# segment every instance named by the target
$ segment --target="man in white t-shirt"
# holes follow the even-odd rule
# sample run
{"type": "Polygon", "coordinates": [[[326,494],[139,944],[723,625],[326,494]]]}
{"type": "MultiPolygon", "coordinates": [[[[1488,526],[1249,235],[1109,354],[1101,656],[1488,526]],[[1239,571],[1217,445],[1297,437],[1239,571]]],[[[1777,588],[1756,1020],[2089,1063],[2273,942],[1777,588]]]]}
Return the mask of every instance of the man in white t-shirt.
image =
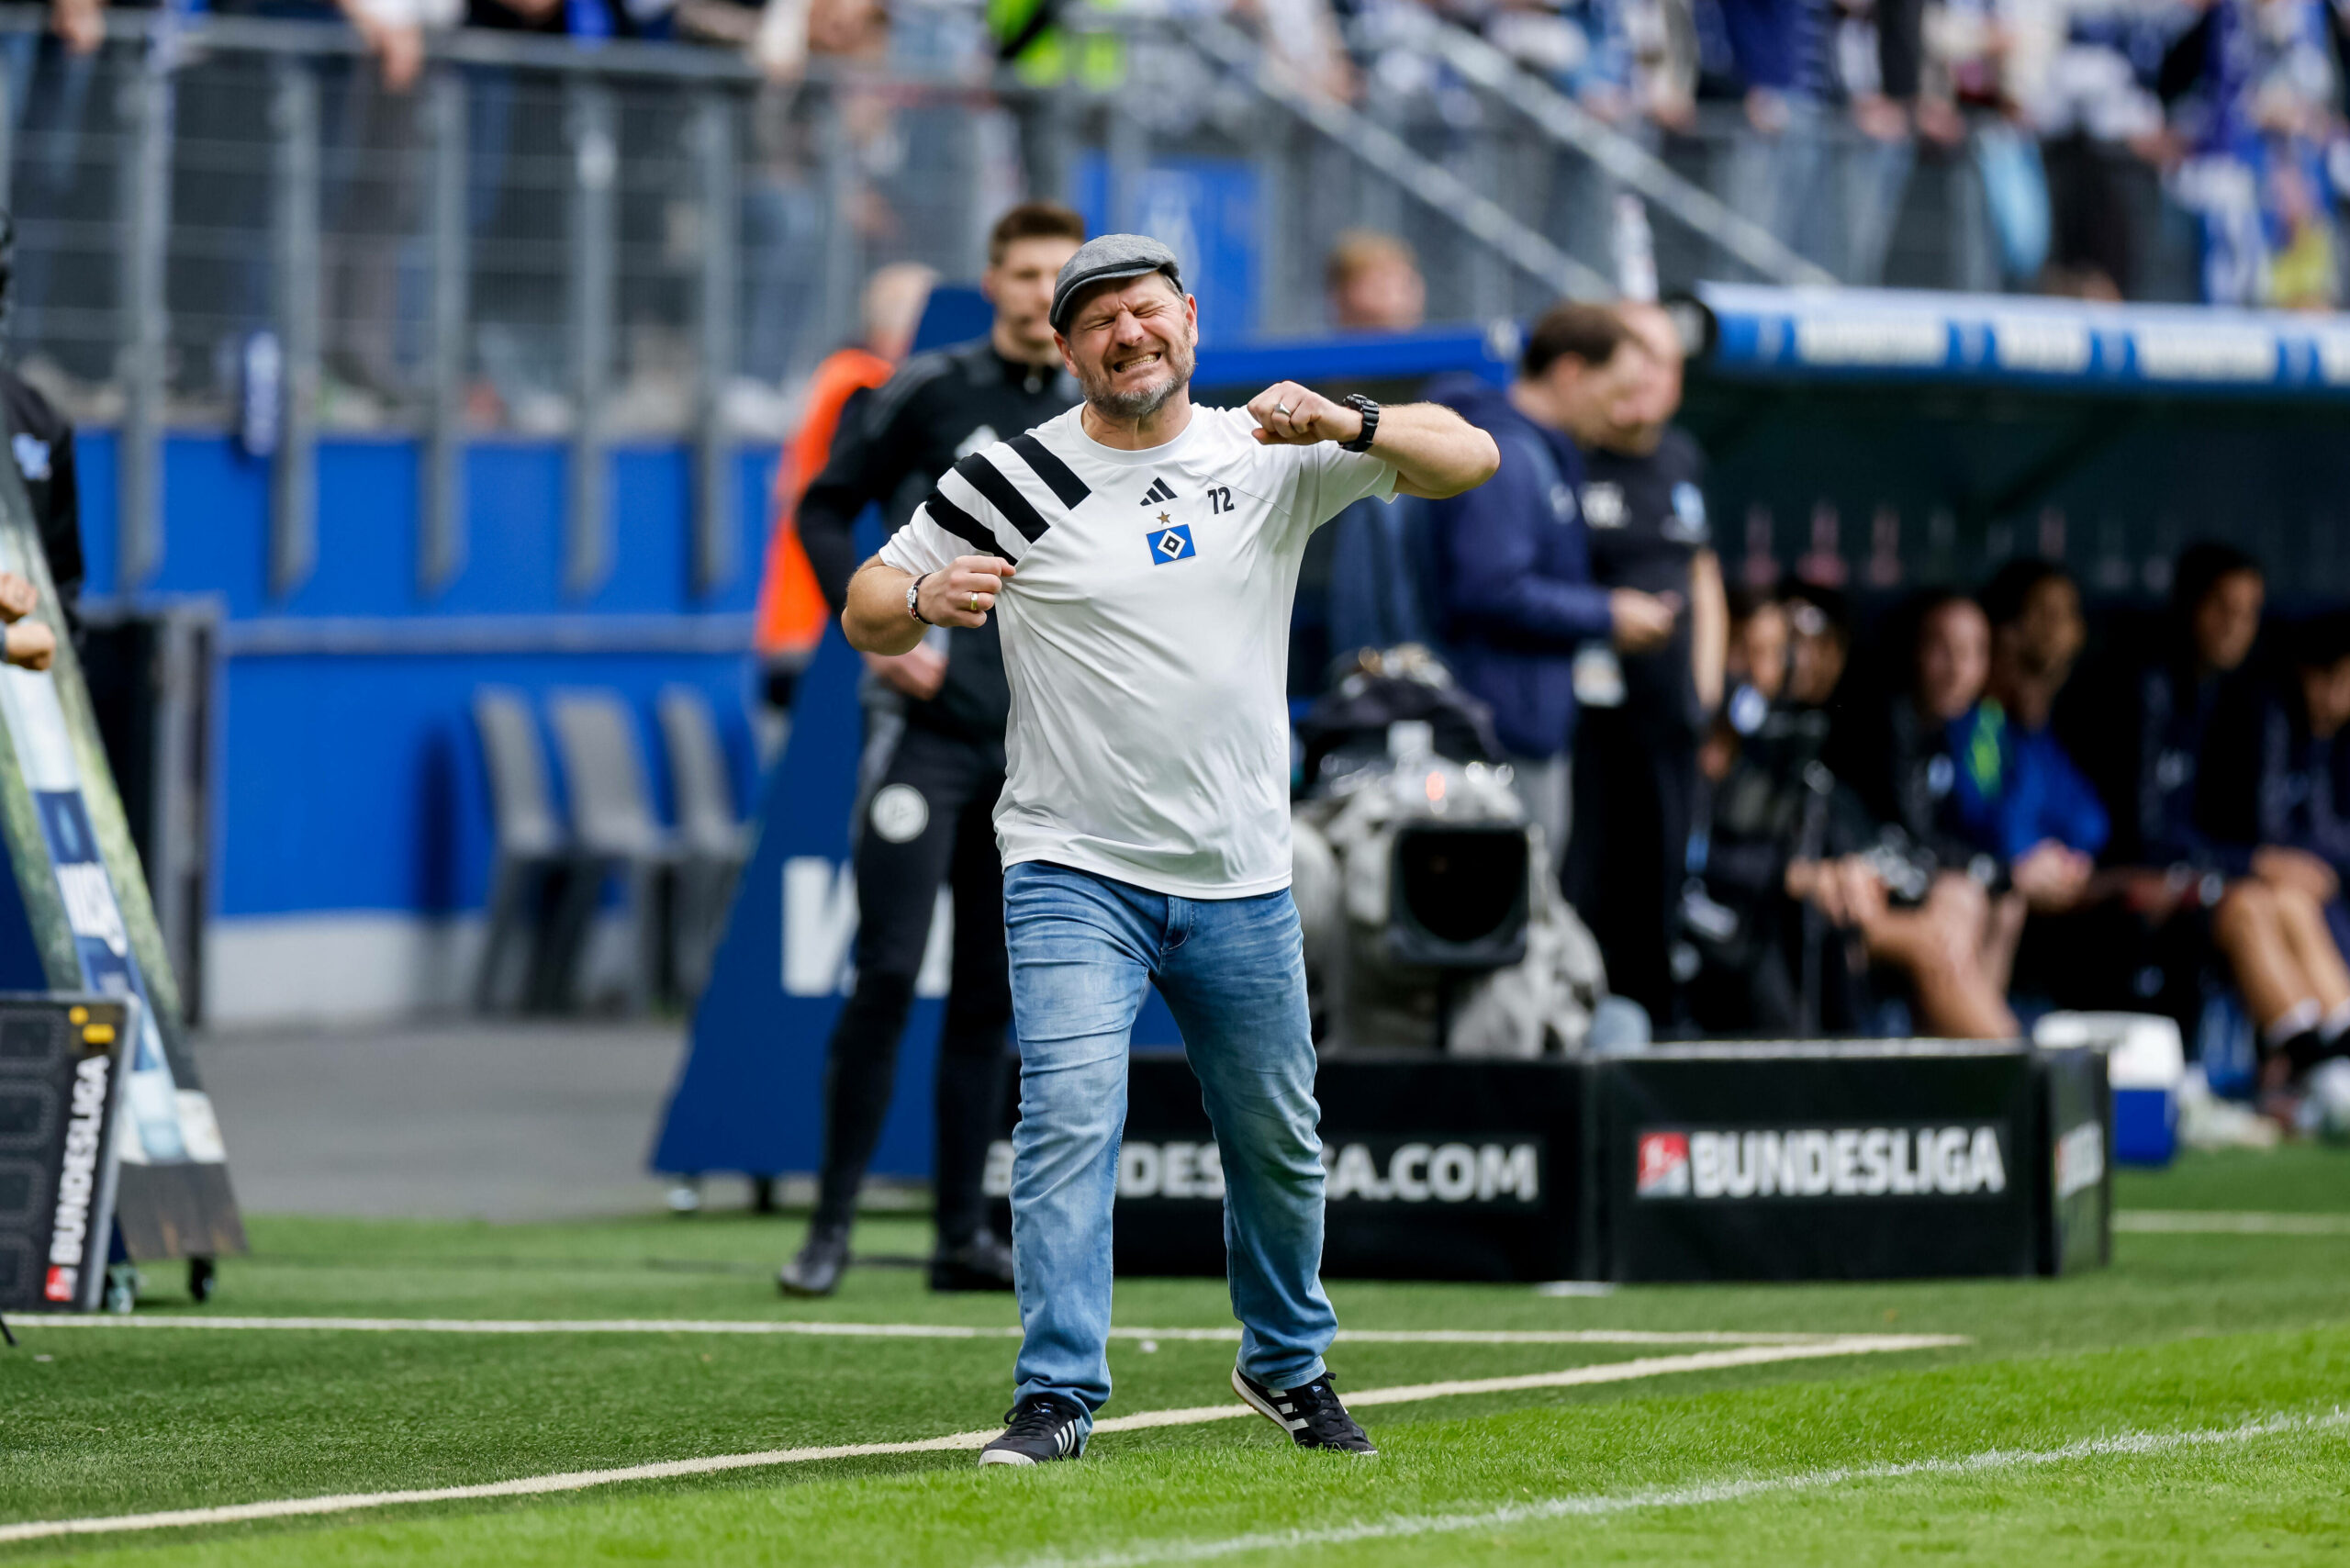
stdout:
{"type": "Polygon", "coordinates": [[[1302,554],[1314,528],[1364,496],[1450,496],[1484,481],[1500,461],[1493,440],[1444,408],[1333,401],[1282,381],[1236,411],[1191,405],[1198,312],[1168,248],[1139,235],[1107,235],[1082,247],[1058,277],[1051,320],[1086,403],[1031,431],[967,455],[853,581],[843,623],[853,644],[874,655],[903,653],[932,625],[971,626],[996,611],[1011,691],[1007,783],[996,811],[1023,1087],[1012,1193],[1015,1271],[1024,1336],[1010,1425],[980,1462],[1022,1464],[1078,1456],[1111,1387],[1105,1358],[1112,1294],[1112,1219],[1131,1025],[1154,982],[1180,1025],[1216,1136],[1225,1194],[1231,1300],[1244,1328],[1234,1388],[1304,1448],[1375,1452],[1333,1392],[1322,1359],[1337,1324],[1319,1281],[1324,1188],[1298,916],[1290,895],[1289,729],[1284,691],[1288,623],[1302,554]]]}

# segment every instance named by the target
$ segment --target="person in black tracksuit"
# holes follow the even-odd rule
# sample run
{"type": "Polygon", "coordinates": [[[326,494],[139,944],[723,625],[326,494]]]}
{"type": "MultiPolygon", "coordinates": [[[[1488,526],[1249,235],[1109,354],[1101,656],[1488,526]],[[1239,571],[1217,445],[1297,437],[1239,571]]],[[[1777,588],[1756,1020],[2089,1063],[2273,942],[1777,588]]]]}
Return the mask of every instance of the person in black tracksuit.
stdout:
{"type": "MultiPolygon", "coordinates": [[[[1011,703],[994,619],[977,629],[936,629],[911,654],[893,660],[870,659],[862,692],[867,717],[854,834],[859,913],[855,991],[841,1012],[829,1045],[823,1163],[808,1241],[778,1278],[789,1294],[830,1294],[845,1267],[854,1204],[892,1093],[895,1065],[942,884],[952,890],[952,973],[936,1077],[936,1248],[930,1271],[934,1290],[1011,1289],[1010,1249],[983,1225],[986,1148],[1001,1130],[1011,997],[1003,935],[1002,873],[991,816],[1005,778],[1004,731],[1011,703]]],[[[999,315],[990,338],[912,357],[886,385],[848,403],[828,464],[801,498],[797,526],[817,579],[835,614],[844,607],[856,560],[853,525],[867,504],[878,504],[893,532],[963,455],[1056,417],[1080,399],[1078,386],[1061,366],[1046,320],[1054,276],[1082,238],[1081,221],[1063,208],[1034,203],[1013,210],[996,228],[987,284],[999,315]]]]}
{"type": "Polygon", "coordinates": [[[1617,654],[1624,687],[1620,706],[1585,708],[1574,747],[1574,797],[1578,820],[1591,829],[1571,840],[1571,887],[1605,957],[1611,989],[1641,1003],[1662,1029],[1673,1024],[1674,979],[1670,961],[1698,790],[1697,749],[1710,716],[1698,696],[1693,645],[1694,564],[1710,543],[1702,494],[1703,461],[1694,440],[1677,427],[1666,427],[1653,451],[1633,454],[1595,448],[1587,454],[1583,499],[1595,580],[1606,588],[1631,588],[1667,599],[1681,608],[1669,641],[1651,652],[1617,654]]]}
{"type": "Polygon", "coordinates": [[[1655,597],[1675,611],[1670,638],[1653,649],[1617,653],[1623,686],[1620,706],[1587,708],[1573,745],[1574,812],[1584,831],[1571,840],[1567,890],[1601,947],[1611,990],[1643,1005],[1659,1029],[1670,1032],[1677,1023],[1675,952],[1699,792],[1698,749],[1719,698],[1724,619],[1722,587],[1706,511],[1704,457],[1694,439],[1670,421],[1681,403],[1684,342],[1671,316],[1653,305],[1626,305],[1618,313],[1647,354],[1650,369],[1620,415],[1633,421],[1586,454],[1583,499],[1594,581],[1610,589],[1635,589],[1655,597]]]}

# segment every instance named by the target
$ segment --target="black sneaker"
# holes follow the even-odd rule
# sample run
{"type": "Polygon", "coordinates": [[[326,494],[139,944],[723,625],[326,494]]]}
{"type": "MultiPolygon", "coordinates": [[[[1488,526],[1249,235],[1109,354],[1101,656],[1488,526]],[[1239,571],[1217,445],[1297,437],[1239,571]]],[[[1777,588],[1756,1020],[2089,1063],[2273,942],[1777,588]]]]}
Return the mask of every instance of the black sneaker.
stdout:
{"type": "Polygon", "coordinates": [[[1232,1374],[1232,1386],[1246,1403],[1282,1428],[1300,1448],[1343,1452],[1368,1458],[1379,1451],[1342,1406],[1328,1373],[1299,1387],[1284,1390],[1272,1389],[1249,1378],[1236,1367],[1232,1374]]]}
{"type": "Polygon", "coordinates": [[[943,1249],[934,1255],[929,1271],[929,1288],[934,1292],[1011,1292],[1014,1287],[1013,1254],[1008,1245],[988,1229],[980,1229],[971,1239],[950,1250],[943,1249]]]}
{"type": "Polygon", "coordinates": [[[1027,1465],[1080,1457],[1083,1451],[1087,1436],[1084,1409],[1073,1400],[1051,1394],[1034,1394],[1022,1397],[1006,1416],[1007,1430],[979,1451],[979,1465],[1027,1465]]]}
{"type": "Polygon", "coordinates": [[[849,1260],[849,1231],[847,1226],[812,1226],[801,1250],[778,1271],[778,1286],[784,1294],[803,1297],[822,1297],[834,1294],[849,1260]]]}

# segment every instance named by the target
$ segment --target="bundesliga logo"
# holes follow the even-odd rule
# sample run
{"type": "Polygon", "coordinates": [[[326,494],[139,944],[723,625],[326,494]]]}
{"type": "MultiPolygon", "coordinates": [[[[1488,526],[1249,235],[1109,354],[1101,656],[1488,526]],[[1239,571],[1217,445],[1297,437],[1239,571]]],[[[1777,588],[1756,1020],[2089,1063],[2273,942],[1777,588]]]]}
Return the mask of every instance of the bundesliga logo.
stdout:
{"type": "Polygon", "coordinates": [[[1638,1140],[1635,1193],[1640,1198],[1746,1199],[1759,1197],[1853,1197],[1996,1194],[2006,1191],[2007,1140],[2001,1127],[1987,1124],[1971,1126],[1644,1131],[1638,1140]]]}
{"type": "Polygon", "coordinates": [[[107,1100],[109,1058],[100,1055],[86,1058],[78,1065],[71,1100],[72,1117],[66,1134],[43,1295],[50,1302],[71,1303],[75,1297],[88,1238],[88,1223],[99,1159],[101,1126],[107,1100]]]}
{"type": "Polygon", "coordinates": [[[1684,1133],[1648,1133],[1641,1136],[1639,1143],[1635,1193],[1640,1197],[1687,1196],[1689,1189],[1689,1139],[1684,1133]]]}

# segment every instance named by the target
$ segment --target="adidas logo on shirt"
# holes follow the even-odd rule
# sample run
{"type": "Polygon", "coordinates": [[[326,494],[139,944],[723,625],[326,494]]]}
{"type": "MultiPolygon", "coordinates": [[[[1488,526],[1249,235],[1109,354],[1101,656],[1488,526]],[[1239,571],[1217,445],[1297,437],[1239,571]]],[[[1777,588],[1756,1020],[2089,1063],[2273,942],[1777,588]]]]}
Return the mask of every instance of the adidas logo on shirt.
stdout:
{"type": "Polygon", "coordinates": [[[1154,476],[1152,483],[1140,504],[1146,506],[1162,503],[1176,498],[1176,494],[1163,478],[1154,476]]]}

